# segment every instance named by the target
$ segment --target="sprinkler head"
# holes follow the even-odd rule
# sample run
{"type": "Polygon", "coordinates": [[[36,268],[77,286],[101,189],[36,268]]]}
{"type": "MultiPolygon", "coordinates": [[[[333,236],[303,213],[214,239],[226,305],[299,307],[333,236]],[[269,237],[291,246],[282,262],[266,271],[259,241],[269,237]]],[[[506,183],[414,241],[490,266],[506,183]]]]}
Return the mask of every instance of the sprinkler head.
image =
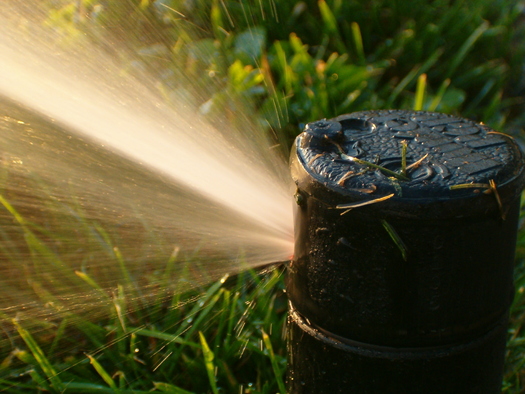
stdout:
{"type": "Polygon", "coordinates": [[[286,284],[290,302],[290,392],[430,393],[473,392],[471,387],[484,387],[480,392],[495,393],[500,391],[508,311],[513,294],[512,277],[520,194],[525,182],[525,173],[522,154],[512,138],[470,120],[437,113],[391,110],[359,112],[309,124],[297,138],[291,156],[292,176],[297,187],[295,213],[295,254],[287,274],[286,284]]]}

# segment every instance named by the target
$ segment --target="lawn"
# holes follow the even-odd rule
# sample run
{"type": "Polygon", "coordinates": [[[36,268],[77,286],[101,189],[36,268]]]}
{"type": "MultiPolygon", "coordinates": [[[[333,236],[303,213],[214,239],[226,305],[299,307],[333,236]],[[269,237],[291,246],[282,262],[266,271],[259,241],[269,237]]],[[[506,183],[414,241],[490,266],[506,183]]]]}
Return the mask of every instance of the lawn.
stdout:
{"type": "MultiPolygon", "coordinates": [[[[123,73],[152,81],[150,88],[167,103],[176,104],[172,97],[185,97],[185,104],[211,121],[218,119],[235,129],[257,130],[268,135],[281,155],[286,158],[293,140],[307,122],[362,110],[392,108],[439,111],[473,119],[522,141],[525,118],[525,15],[523,2],[482,0],[468,1],[377,0],[366,2],[334,0],[277,1],[219,0],[128,0],[124,1],[52,0],[23,2],[7,1],[0,9],[19,26],[20,34],[31,34],[32,26],[43,26],[54,39],[43,50],[51,50],[55,45],[80,54],[86,44],[114,60],[123,73]]],[[[108,220],[112,206],[98,207],[99,213],[73,196],[48,194],[48,184],[17,170],[5,163],[0,174],[0,289],[2,296],[0,303],[0,392],[193,393],[285,393],[286,360],[285,326],[287,303],[282,277],[287,269],[282,265],[224,275],[206,275],[211,263],[194,248],[195,253],[179,252],[166,233],[153,231],[140,217],[127,221],[108,220]]],[[[504,380],[504,393],[521,393],[525,388],[525,212],[523,208],[516,255],[516,296],[512,305],[504,380]]],[[[0,130],[6,133],[28,132],[23,123],[59,128],[51,120],[12,102],[0,92],[0,130]]],[[[103,152],[93,151],[100,161],[110,160],[103,152]]],[[[142,171],[125,162],[126,171],[142,171]]],[[[136,179],[147,179],[147,173],[139,173],[136,179]]]]}

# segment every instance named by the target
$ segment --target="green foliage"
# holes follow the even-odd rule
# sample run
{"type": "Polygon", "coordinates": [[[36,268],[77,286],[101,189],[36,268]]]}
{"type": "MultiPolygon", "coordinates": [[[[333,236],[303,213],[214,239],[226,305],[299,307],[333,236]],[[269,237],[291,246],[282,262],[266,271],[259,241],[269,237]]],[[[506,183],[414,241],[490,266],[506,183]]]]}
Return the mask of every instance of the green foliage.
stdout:
{"type": "MultiPolygon", "coordinates": [[[[277,130],[284,152],[304,123],[359,110],[387,108],[412,108],[453,113],[484,122],[495,128],[517,134],[525,120],[524,101],[525,31],[520,3],[508,0],[447,1],[348,0],[258,1],[234,0],[172,0],[78,1],[47,1],[49,7],[44,23],[56,31],[58,39],[66,45],[79,45],[86,37],[120,60],[126,72],[148,72],[159,80],[157,87],[168,99],[172,91],[186,91],[203,114],[219,114],[239,123],[245,119],[239,114],[249,114],[265,127],[277,130]]],[[[13,320],[13,326],[23,340],[0,344],[6,357],[0,361],[0,390],[8,392],[68,392],[135,393],[156,391],[173,393],[212,392],[275,393],[284,391],[285,349],[282,333],[286,308],[280,271],[276,270],[261,276],[250,272],[184,296],[170,292],[147,303],[125,259],[108,234],[112,232],[84,219],[82,209],[75,213],[79,244],[88,256],[110,255],[118,264],[118,292],[111,295],[102,290],[114,282],[111,271],[70,270],[52,245],[61,241],[60,231],[53,234],[38,220],[30,221],[2,195],[0,201],[15,222],[16,243],[2,230],[2,253],[9,262],[28,255],[19,269],[26,274],[43,271],[44,264],[53,264],[62,275],[48,279],[50,283],[30,282],[35,298],[53,310],[53,322],[44,317],[26,321],[13,320]],[[60,312],[64,299],[51,294],[48,287],[59,280],[91,293],[107,308],[95,324],[92,316],[60,312]]],[[[519,393],[523,388],[525,364],[525,231],[522,217],[517,250],[516,295],[512,308],[504,393],[519,393]]],[[[140,284],[169,288],[176,253],[161,272],[147,273],[140,284]]]]}
{"type": "MultiPolygon", "coordinates": [[[[21,213],[23,207],[11,204],[0,194],[3,210],[0,216],[0,234],[4,239],[2,246],[14,269],[25,269],[20,285],[30,289],[3,289],[0,317],[3,330],[9,340],[0,340],[0,390],[15,393],[43,391],[54,393],[144,393],[153,391],[177,393],[226,392],[237,392],[244,386],[246,393],[271,393],[282,390],[286,361],[283,331],[286,307],[280,268],[262,275],[252,271],[230,279],[226,277],[206,288],[199,288],[186,295],[173,290],[174,276],[184,274],[172,271],[178,257],[175,251],[168,262],[158,264],[152,273],[146,266],[140,270],[124,258],[110,235],[99,224],[89,222],[80,211],[77,219],[84,224],[62,220],[63,202],[42,212],[48,216],[27,218],[21,213]],[[79,243],[84,245],[86,255],[100,256],[101,249],[116,262],[114,269],[108,267],[108,272],[94,272],[88,268],[76,271],[74,265],[67,261],[67,256],[54,249],[61,240],[72,242],[61,233],[74,231],[79,233],[79,243]],[[36,222],[53,223],[52,239],[36,222]],[[151,297],[144,293],[160,287],[151,297]],[[10,305],[22,305],[11,312],[10,305]],[[24,300],[11,298],[19,294],[24,300]],[[90,243],[99,246],[90,250],[90,243]],[[49,264],[56,268],[50,271],[49,264]],[[33,304],[41,307],[32,309],[33,304]]],[[[198,261],[187,261],[194,267],[198,266],[198,261]]],[[[33,184],[34,192],[39,191],[37,184],[33,184]]]]}
{"type": "MultiPolygon", "coordinates": [[[[135,52],[145,67],[158,75],[167,89],[188,89],[195,97],[203,112],[221,113],[232,119],[238,110],[249,111],[264,125],[285,133],[288,145],[303,123],[363,109],[396,108],[418,108],[459,114],[484,122],[498,129],[515,124],[523,115],[523,94],[525,83],[522,77],[525,49],[518,43],[525,33],[524,24],[519,24],[520,6],[513,1],[502,1],[496,6],[488,0],[450,2],[442,0],[433,2],[380,0],[368,2],[329,0],[313,0],[292,2],[200,1],[160,0],[159,1],[83,2],[84,25],[75,24],[100,41],[101,28],[135,52]],[[426,75],[424,84],[417,93],[417,80],[426,75]]],[[[73,23],[73,3],[66,2],[60,13],[73,23]]],[[[58,23],[57,10],[50,13],[50,23],[58,23]]],[[[132,61],[136,64],[137,56],[131,56],[132,61]]]]}
{"type": "MultiPolygon", "coordinates": [[[[32,216],[30,220],[23,213],[23,203],[11,204],[0,195],[3,206],[0,215],[0,234],[4,241],[0,246],[6,259],[2,266],[2,274],[12,275],[19,279],[2,282],[19,288],[2,288],[3,296],[0,306],[0,321],[5,335],[0,342],[0,390],[8,392],[67,392],[138,393],[152,390],[170,392],[206,392],[214,380],[210,374],[216,374],[217,390],[237,392],[239,386],[253,387],[251,392],[269,393],[282,384],[282,372],[276,381],[271,366],[278,362],[281,372],[285,367],[284,343],[280,334],[285,317],[286,303],[282,292],[281,273],[276,270],[264,276],[249,272],[228,281],[224,278],[207,289],[200,288],[189,294],[181,294],[173,290],[177,275],[185,275],[172,269],[178,258],[175,251],[168,262],[159,262],[154,271],[145,266],[138,270],[134,263],[126,260],[114,245],[118,244],[115,229],[110,229],[111,236],[97,224],[85,219],[85,213],[79,211],[77,223],[73,214],[65,221],[62,213],[67,207],[56,201],[41,213],[45,217],[32,216]],[[64,249],[59,247],[60,242],[73,243],[75,238],[63,236],[65,232],[77,232],[78,240],[74,247],[82,245],[84,258],[104,256],[115,261],[114,268],[108,266],[106,273],[91,269],[89,263],[77,270],[64,249]],[[271,338],[279,349],[270,355],[262,346],[265,332],[278,333],[271,338]],[[35,221],[51,225],[54,231],[51,238],[35,221]]],[[[187,261],[193,268],[198,266],[198,261],[187,261]]],[[[30,184],[36,194],[39,189],[36,184],[30,184]]],[[[140,265],[148,260],[142,257],[140,265]]]]}
{"type": "MultiPolygon", "coordinates": [[[[275,5],[281,23],[294,18],[296,22],[285,34],[279,29],[273,29],[271,13],[251,8],[250,15],[258,15],[253,25],[242,23],[242,17],[230,11],[230,17],[239,23],[229,31],[241,38],[246,29],[264,28],[268,36],[268,49],[250,63],[244,58],[243,64],[257,65],[265,77],[266,95],[257,104],[263,119],[275,128],[286,128],[293,137],[299,124],[352,111],[374,108],[413,108],[416,82],[421,75],[426,74],[426,98],[420,108],[461,114],[502,128],[507,117],[523,105],[512,82],[520,78],[524,51],[513,44],[524,31],[514,27],[520,12],[514,1],[501,3],[496,9],[487,1],[449,3],[442,0],[423,4],[419,2],[375,1],[364,7],[360,2],[321,1],[298,2],[293,8],[288,5],[275,5]],[[494,102],[501,102],[504,96],[507,100],[494,111],[494,102]],[[283,109],[276,112],[277,102],[283,109]],[[521,53],[521,61],[515,56],[521,53]]],[[[223,48],[228,48],[227,42],[221,41],[223,48]]]]}

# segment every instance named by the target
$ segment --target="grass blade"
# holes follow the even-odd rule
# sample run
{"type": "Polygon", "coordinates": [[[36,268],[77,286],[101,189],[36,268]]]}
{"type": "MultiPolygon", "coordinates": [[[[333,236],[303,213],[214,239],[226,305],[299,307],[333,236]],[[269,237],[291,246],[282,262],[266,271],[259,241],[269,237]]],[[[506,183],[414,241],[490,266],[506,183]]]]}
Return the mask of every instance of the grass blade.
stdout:
{"type": "Polygon", "coordinates": [[[110,388],[117,392],[119,392],[119,390],[116,384],[111,377],[103,367],[93,356],[89,355],[87,355],[88,358],[91,364],[99,375],[106,383],[110,388]]]}
{"type": "Polygon", "coordinates": [[[201,331],[199,331],[200,342],[201,342],[204,359],[206,369],[212,390],[213,394],[219,394],[216,382],[215,371],[215,367],[213,362],[214,358],[214,354],[209,347],[205,338],[201,331]]]}
{"type": "Polygon", "coordinates": [[[423,110],[424,101],[426,86],[427,75],[423,73],[418,78],[417,83],[415,100],[414,105],[414,110],[419,111],[419,110],[423,110]]]}
{"type": "Polygon", "coordinates": [[[318,4],[321,13],[322,19],[327,30],[327,33],[334,34],[338,33],[337,21],[334,15],[325,0],[319,0],[318,4]]]}
{"type": "Polygon", "coordinates": [[[451,82],[450,78],[448,78],[443,81],[438,90],[438,91],[432,100],[429,107],[428,106],[428,111],[435,111],[441,102],[446,91],[451,82]]]}
{"type": "Polygon", "coordinates": [[[395,196],[395,194],[393,193],[388,195],[371,200],[361,201],[352,203],[344,204],[340,204],[336,206],[336,209],[345,209],[345,211],[340,215],[343,215],[349,211],[355,208],[358,208],[364,206],[381,202],[391,198],[395,196]]]}
{"type": "Polygon", "coordinates": [[[438,48],[421,66],[417,65],[413,67],[411,71],[407,74],[393,90],[388,99],[386,107],[392,106],[395,100],[402,91],[410,85],[412,84],[412,82],[422,74],[427,72],[438,60],[440,58],[444,51],[442,48],[438,48]]]}
{"type": "Polygon", "coordinates": [[[286,389],[282,378],[283,372],[279,366],[274,353],[270,338],[263,330],[262,335],[264,344],[268,351],[272,367],[279,389],[280,394],[286,394],[286,389]]]}
{"type": "Polygon", "coordinates": [[[325,0],[319,0],[318,3],[319,8],[324,25],[326,29],[325,33],[329,36],[336,38],[334,41],[338,51],[341,53],[346,53],[347,51],[344,42],[341,38],[338,27],[337,23],[337,19],[335,18],[334,14],[325,0]]]}
{"type": "Polygon", "coordinates": [[[54,389],[58,392],[63,391],[64,386],[57,374],[51,363],[29,332],[24,329],[19,323],[16,319],[13,319],[13,323],[15,327],[19,334],[26,344],[33,355],[36,361],[44,373],[54,389]]]}
{"type": "Polygon", "coordinates": [[[360,64],[366,64],[366,60],[365,57],[362,36],[359,24],[356,22],[352,22],[351,27],[353,37],[356,49],[357,54],[360,64]]]}
{"type": "Polygon", "coordinates": [[[407,261],[408,257],[408,253],[407,248],[405,244],[401,238],[397,233],[393,227],[385,220],[381,220],[383,226],[400,251],[403,259],[405,261],[407,261]]]}
{"type": "Polygon", "coordinates": [[[95,289],[102,299],[106,299],[109,303],[110,299],[110,298],[106,291],[104,291],[92,277],[86,273],[81,271],[75,271],[75,274],[85,282],[91,287],[95,289]]]}
{"type": "Polygon", "coordinates": [[[467,39],[460,48],[452,60],[448,70],[447,69],[446,78],[450,78],[454,72],[461,63],[465,58],[467,54],[472,48],[475,43],[481,36],[489,27],[489,23],[487,21],[483,21],[478,27],[467,39]]]}

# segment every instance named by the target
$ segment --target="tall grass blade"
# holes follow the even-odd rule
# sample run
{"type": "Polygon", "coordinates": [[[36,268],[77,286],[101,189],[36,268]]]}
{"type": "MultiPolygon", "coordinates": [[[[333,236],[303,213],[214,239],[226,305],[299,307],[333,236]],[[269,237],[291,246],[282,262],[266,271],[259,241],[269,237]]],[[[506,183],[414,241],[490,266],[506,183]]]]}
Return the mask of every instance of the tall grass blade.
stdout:
{"type": "Polygon", "coordinates": [[[444,52],[443,48],[438,48],[421,66],[416,65],[412,69],[400,82],[393,90],[388,99],[386,107],[392,106],[395,100],[401,92],[402,92],[417,78],[423,73],[426,73],[439,59],[444,52]]]}
{"type": "Polygon", "coordinates": [[[175,335],[159,331],[142,328],[133,329],[136,335],[144,336],[152,338],[160,339],[169,343],[175,343],[195,348],[199,348],[199,345],[193,342],[187,340],[180,337],[180,335],[175,335]]]}
{"type": "Polygon", "coordinates": [[[104,381],[108,386],[116,392],[119,393],[120,391],[114,381],[104,368],[93,356],[89,355],[87,355],[91,365],[92,365],[98,374],[104,381]]]}
{"type": "Polygon", "coordinates": [[[424,101],[426,86],[427,75],[425,74],[421,74],[418,78],[417,84],[416,91],[414,106],[414,110],[419,111],[419,110],[423,110],[424,101]]]}
{"type": "Polygon", "coordinates": [[[428,111],[435,111],[438,107],[441,102],[446,91],[451,82],[451,78],[448,78],[443,81],[438,90],[438,91],[432,100],[428,108],[428,111]]]}
{"type": "Polygon", "coordinates": [[[63,261],[58,258],[54,252],[39,239],[29,227],[29,224],[8,201],[8,200],[0,194],[0,203],[13,217],[23,229],[27,245],[35,256],[44,257],[45,261],[49,261],[54,267],[58,268],[65,278],[69,278],[72,276],[70,271],[63,261]]]}
{"type": "Polygon", "coordinates": [[[101,297],[101,298],[106,299],[109,303],[110,299],[110,298],[107,292],[102,289],[91,276],[84,272],[80,271],[75,271],[75,274],[85,282],[91,287],[94,288],[101,297]]]}
{"type": "Polygon", "coordinates": [[[54,354],[60,341],[65,336],[67,325],[68,327],[69,322],[67,318],[64,318],[61,322],[56,331],[54,340],[53,341],[49,350],[49,354],[54,354]]]}
{"type": "Polygon", "coordinates": [[[214,394],[218,394],[219,392],[217,386],[215,375],[214,357],[213,353],[209,347],[205,338],[201,331],[199,331],[199,335],[203,353],[205,366],[208,376],[211,387],[214,394]]]}
{"type": "Polygon", "coordinates": [[[13,319],[12,321],[17,331],[28,347],[35,359],[35,360],[46,376],[54,390],[58,392],[63,392],[64,386],[52,364],[46,356],[40,347],[36,342],[30,333],[22,327],[16,319],[13,319]]]}
{"type": "Polygon", "coordinates": [[[333,36],[335,39],[335,44],[337,48],[340,53],[346,53],[346,48],[344,44],[344,40],[342,40],[339,31],[337,23],[337,19],[335,18],[334,14],[325,0],[319,0],[318,3],[319,8],[324,25],[326,28],[326,34],[331,37],[333,36]]]}
{"type": "Polygon", "coordinates": [[[283,370],[280,368],[273,349],[269,336],[263,330],[262,335],[264,344],[268,351],[272,367],[279,389],[280,394],[286,394],[286,390],[285,385],[282,378],[283,376],[283,370]]]}
{"type": "Polygon", "coordinates": [[[362,36],[359,24],[356,22],[352,22],[351,26],[352,34],[354,41],[358,58],[361,65],[366,64],[366,58],[365,58],[363,42],[362,36]]]}
{"type": "Polygon", "coordinates": [[[483,21],[478,27],[467,39],[460,48],[451,61],[450,65],[445,75],[445,78],[450,78],[464,59],[468,53],[472,48],[476,42],[489,27],[489,23],[487,21],[483,21]]]}
{"type": "Polygon", "coordinates": [[[322,19],[327,30],[327,33],[334,34],[338,33],[337,21],[334,15],[325,0],[318,0],[318,4],[322,19]]]}
{"type": "Polygon", "coordinates": [[[39,387],[40,388],[45,390],[46,391],[57,392],[58,394],[58,391],[53,388],[49,386],[49,381],[47,380],[43,377],[35,370],[31,370],[29,374],[34,381],[36,382],[39,387]]]}
{"type": "MultiPolygon", "coordinates": [[[[203,297],[199,299],[194,306],[187,315],[191,319],[187,319],[179,325],[176,334],[180,334],[186,331],[188,326],[193,323],[193,317],[202,310],[204,305],[209,304],[213,300],[218,301],[220,294],[217,294],[220,290],[224,283],[227,277],[227,275],[210,287],[206,292],[203,297]]],[[[202,312],[199,316],[202,317],[202,312]]]]}

